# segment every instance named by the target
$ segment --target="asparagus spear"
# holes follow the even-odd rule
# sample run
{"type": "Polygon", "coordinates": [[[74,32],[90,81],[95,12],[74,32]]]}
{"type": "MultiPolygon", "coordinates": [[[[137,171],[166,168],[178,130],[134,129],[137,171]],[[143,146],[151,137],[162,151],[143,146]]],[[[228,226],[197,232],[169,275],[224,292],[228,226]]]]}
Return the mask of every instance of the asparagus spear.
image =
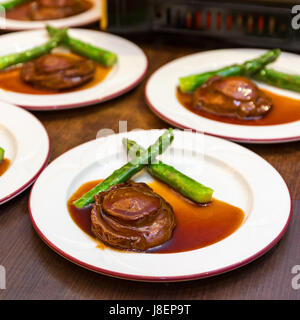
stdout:
{"type": "Polygon", "coordinates": [[[202,204],[210,202],[212,200],[213,190],[201,184],[195,180],[185,175],[177,170],[173,167],[169,165],[160,162],[156,164],[152,164],[147,167],[150,174],[155,177],[164,182],[184,196],[198,203],[202,204]]]}
{"type": "MultiPolygon", "coordinates": [[[[175,168],[160,161],[161,162],[156,163],[152,163],[147,166],[147,169],[151,175],[164,182],[184,196],[196,202],[201,204],[210,202],[212,199],[213,190],[203,185],[191,178],[187,176],[175,169],[175,168]]],[[[134,141],[124,138],[122,142],[126,145],[127,151],[130,151],[132,147],[137,153],[141,152],[145,152],[144,148],[139,145],[134,141]]]]}
{"type": "Polygon", "coordinates": [[[268,64],[275,61],[281,53],[280,49],[273,49],[268,51],[264,54],[255,59],[247,61],[242,64],[237,64],[225,67],[218,70],[211,71],[199,74],[192,75],[179,78],[179,86],[182,92],[189,92],[193,91],[204,83],[213,76],[221,76],[225,77],[241,75],[239,76],[249,76],[257,72],[268,64]]]}
{"type": "Polygon", "coordinates": [[[263,69],[251,76],[254,79],[261,82],[264,82],[270,85],[289,90],[293,91],[300,92],[300,75],[287,74],[282,72],[277,71],[273,69],[267,69],[265,68],[263,69]]]}
{"type": "MultiPolygon", "coordinates": [[[[100,64],[104,65],[105,67],[109,67],[114,65],[117,61],[117,55],[114,53],[98,47],[96,47],[90,44],[74,38],[67,35],[64,39],[63,44],[67,47],[73,52],[90,59],[95,61],[100,64]]],[[[56,34],[60,29],[58,29],[48,25],[47,28],[48,33],[52,36],[56,34]]]]}
{"type": "Polygon", "coordinates": [[[59,45],[66,34],[67,30],[68,29],[64,28],[51,37],[49,41],[44,44],[41,45],[18,53],[14,53],[4,56],[0,57],[0,70],[4,69],[10,66],[29,61],[43,55],[48,53],[53,49],[59,45]]]}
{"type": "Polygon", "coordinates": [[[0,161],[1,163],[4,159],[5,152],[3,148],[0,147],[0,161]]]}
{"type": "Polygon", "coordinates": [[[0,7],[2,7],[6,10],[10,10],[17,6],[30,1],[31,0],[9,0],[3,3],[0,3],[0,7]]]}
{"type": "Polygon", "coordinates": [[[138,156],[134,157],[134,159],[115,171],[108,177],[73,203],[77,208],[82,208],[94,202],[94,196],[100,192],[104,191],[114,185],[124,182],[128,181],[132,176],[143,169],[145,165],[153,162],[158,155],[165,151],[174,139],[173,130],[170,128],[152,145],[145,152],[141,152],[138,156]]]}

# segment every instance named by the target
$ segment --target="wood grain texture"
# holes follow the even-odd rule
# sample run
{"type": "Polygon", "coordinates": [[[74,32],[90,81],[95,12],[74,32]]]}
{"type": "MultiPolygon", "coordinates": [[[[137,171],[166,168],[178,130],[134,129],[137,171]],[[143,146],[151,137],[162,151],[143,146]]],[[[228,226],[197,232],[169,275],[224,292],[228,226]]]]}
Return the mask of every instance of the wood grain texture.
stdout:
{"type": "MultiPolygon", "coordinates": [[[[28,212],[29,189],[0,208],[0,264],[6,268],[7,279],[6,290],[0,290],[0,299],[101,299],[105,300],[122,299],[138,300],[143,299],[300,299],[300,290],[293,289],[291,283],[293,275],[290,271],[294,265],[300,265],[300,239],[299,235],[300,225],[300,142],[273,145],[244,145],[261,156],[277,169],[287,182],[294,201],[294,214],[288,230],[280,242],[263,256],[248,265],[222,275],[206,279],[179,283],[162,284],[156,283],[142,283],[116,279],[94,273],[77,266],[56,254],[38,237],[31,224],[28,212]]],[[[144,99],[144,88],[148,76],[159,67],[173,59],[198,51],[230,46],[228,44],[217,41],[202,39],[195,43],[180,44],[169,37],[165,38],[156,36],[142,39],[133,38],[144,50],[149,59],[149,68],[146,78],[139,86],[121,97],[95,106],[73,110],[34,113],[42,122],[49,133],[51,144],[51,161],[68,150],[84,142],[94,139],[99,129],[108,128],[118,132],[118,120],[128,120],[128,131],[136,128],[149,129],[170,127],[149,110],[144,99]]]]}

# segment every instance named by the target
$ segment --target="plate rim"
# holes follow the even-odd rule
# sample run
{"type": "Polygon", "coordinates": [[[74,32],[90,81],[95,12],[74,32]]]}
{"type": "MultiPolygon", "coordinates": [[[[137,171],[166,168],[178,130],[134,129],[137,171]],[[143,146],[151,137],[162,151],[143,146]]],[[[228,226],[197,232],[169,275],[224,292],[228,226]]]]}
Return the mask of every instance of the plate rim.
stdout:
{"type": "MultiPolygon", "coordinates": [[[[215,49],[200,51],[183,56],[172,60],[164,64],[154,71],[148,78],[144,88],[144,96],[149,109],[161,119],[166,122],[178,128],[183,129],[189,129],[193,131],[203,133],[211,136],[229,140],[236,142],[247,143],[262,143],[260,144],[269,143],[278,143],[291,142],[295,142],[300,140],[300,136],[295,136],[283,138],[273,138],[271,139],[267,138],[265,139],[233,137],[234,136],[216,134],[208,132],[204,130],[198,130],[189,126],[181,124],[174,120],[169,118],[168,116],[160,112],[157,107],[156,107],[151,103],[150,98],[148,92],[148,87],[151,79],[155,74],[157,72],[168,64],[189,56],[194,56],[198,54],[204,53],[213,52],[224,50],[235,50],[248,49],[265,50],[260,48],[254,48],[250,47],[246,48],[239,47],[241,48],[231,48],[215,49]]],[[[283,52],[290,54],[296,54],[287,51],[283,52]]],[[[214,120],[210,121],[219,122],[214,120]]],[[[205,119],[205,117],[201,117],[205,119]]]]}
{"type": "MultiPolygon", "coordinates": [[[[222,274],[231,271],[248,264],[260,257],[272,248],[284,235],[288,227],[292,217],[293,211],[293,203],[290,190],[285,180],[277,170],[264,159],[252,151],[243,146],[239,145],[240,148],[245,149],[259,157],[270,165],[278,174],[284,183],[289,194],[290,206],[288,217],[282,229],[274,239],[263,248],[252,255],[240,261],[227,266],[215,269],[210,271],[186,275],[174,276],[150,276],[129,274],[98,267],[80,260],[74,257],[58,247],[48,239],[37,225],[34,219],[31,207],[31,199],[34,188],[34,184],[29,195],[28,206],[29,215],[34,228],[37,233],[43,242],[54,251],[67,260],[79,266],[94,272],[104,275],[126,280],[145,282],[178,282],[202,279],[222,274]]],[[[65,154],[65,153],[90,142],[90,140],[69,150],[57,157],[53,162],[65,154]]],[[[217,138],[217,139],[226,141],[224,139],[217,138]]],[[[226,142],[235,143],[230,141],[226,142]]]]}
{"type": "MultiPolygon", "coordinates": [[[[144,68],[136,79],[125,87],[102,97],[103,98],[94,98],[90,100],[76,103],[67,104],[59,105],[37,106],[23,105],[16,102],[9,102],[4,99],[0,98],[0,100],[6,103],[14,105],[30,111],[55,111],[73,109],[88,107],[93,105],[111,100],[120,96],[130,91],[139,85],[143,80],[146,76],[149,68],[149,59],[146,53],[138,45],[131,41],[121,36],[104,32],[100,30],[93,30],[82,28],[70,28],[70,31],[74,30],[74,31],[78,30],[79,32],[86,31],[94,33],[105,33],[106,36],[111,35],[115,38],[125,40],[140,50],[145,60],[144,68]]],[[[13,33],[31,32],[35,32],[37,33],[42,31],[45,29],[37,29],[33,30],[20,30],[13,33]]],[[[4,35],[5,37],[9,37],[10,33],[4,35]]],[[[45,96],[43,95],[40,97],[45,98],[45,96]]]]}
{"type": "MultiPolygon", "coordinates": [[[[61,19],[45,20],[45,22],[41,21],[32,21],[35,22],[40,22],[40,23],[33,26],[25,25],[27,26],[14,26],[14,20],[18,23],[24,22],[24,21],[13,19],[9,19],[5,18],[5,22],[7,21],[9,22],[8,26],[5,26],[5,30],[10,31],[22,31],[37,30],[43,28],[42,24],[46,25],[46,23],[51,23],[55,24],[61,22],[66,19],[78,17],[79,15],[90,12],[92,13],[95,8],[95,7],[100,9],[101,11],[101,0],[92,0],[94,6],[87,11],[73,16],[67,17],[61,19]]],[[[102,12],[100,11],[98,15],[95,14],[87,19],[85,21],[83,24],[78,21],[79,22],[74,22],[70,24],[65,24],[63,23],[64,26],[72,27],[76,27],[88,25],[100,20],[102,12]]],[[[26,24],[31,22],[25,21],[25,22],[26,24]]]]}
{"type": "Polygon", "coordinates": [[[82,108],[92,106],[96,104],[108,101],[118,97],[130,91],[139,85],[139,83],[143,80],[147,73],[149,64],[148,59],[149,58],[146,58],[146,62],[145,69],[138,79],[137,79],[132,83],[125,88],[116,92],[99,99],[94,99],[89,101],[78,103],[62,105],[63,106],[50,106],[46,107],[42,106],[30,106],[16,105],[24,109],[35,111],[55,111],[82,108]]]}
{"type": "MultiPolygon", "coordinates": [[[[293,208],[291,194],[289,188],[287,187],[288,191],[290,195],[291,203],[290,211],[288,219],[284,227],[278,236],[270,243],[264,248],[258,252],[251,256],[237,263],[211,271],[207,272],[198,273],[190,275],[178,276],[170,276],[162,277],[134,275],[113,271],[98,267],[92,265],[84,262],[72,256],[60,249],[51,242],[47,238],[41,231],[36,224],[33,218],[31,209],[30,205],[30,201],[33,189],[31,189],[29,200],[28,211],[29,209],[30,218],[34,228],[39,236],[43,241],[47,245],[55,252],[62,257],[75,264],[79,266],[94,272],[104,275],[109,276],[120,279],[127,280],[143,282],[179,282],[203,279],[214,276],[223,274],[229,272],[246,265],[257,259],[273,248],[284,235],[289,225],[292,215],[293,208]]],[[[286,185],[287,185],[284,179],[286,185]]]]}
{"type": "Polygon", "coordinates": [[[31,113],[28,111],[16,105],[10,104],[6,102],[0,102],[6,104],[10,106],[21,110],[25,112],[31,117],[37,121],[43,129],[46,135],[47,139],[48,150],[45,159],[43,163],[36,173],[32,176],[30,180],[29,180],[20,187],[16,189],[16,190],[2,198],[0,198],[0,206],[5,203],[14,198],[20,194],[32,185],[41,173],[46,167],[49,161],[51,152],[51,147],[50,138],[48,133],[46,129],[40,120],[31,113]]]}
{"type": "Polygon", "coordinates": [[[145,96],[146,102],[151,111],[159,117],[159,118],[168,123],[182,129],[189,129],[193,131],[206,134],[211,136],[230,140],[235,142],[250,143],[274,143],[295,142],[299,140],[300,140],[300,136],[290,137],[286,138],[268,139],[257,139],[247,138],[249,139],[244,138],[225,136],[214,134],[205,131],[205,130],[201,131],[191,127],[183,125],[175,121],[174,121],[163,114],[156,108],[153,105],[150,101],[146,92],[146,85],[145,87],[145,96]]]}

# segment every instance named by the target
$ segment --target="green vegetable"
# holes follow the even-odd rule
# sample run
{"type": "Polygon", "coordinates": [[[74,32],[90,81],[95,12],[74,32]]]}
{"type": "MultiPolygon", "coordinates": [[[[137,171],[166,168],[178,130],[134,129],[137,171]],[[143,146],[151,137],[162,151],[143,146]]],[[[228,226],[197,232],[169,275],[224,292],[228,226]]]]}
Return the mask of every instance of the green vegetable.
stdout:
{"type": "Polygon", "coordinates": [[[264,82],[270,85],[281,88],[293,91],[300,92],[300,75],[287,74],[282,72],[277,71],[273,69],[268,69],[264,68],[257,73],[251,76],[254,79],[261,82],[264,82]]]}
{"type": "Polygon", "coordinates": [[[94,196],[100,192],[104,191],[114,185],[124,182],[128,181],[132,176],[143,169],[145,165],[153,162],[159,154],[163,153],[173,140],[174,139],[173,130],[169,129],[152,145],[148,149],[136,156],[129,162],[120,168],[116,170],[108,177],[91,190],[86,193],[79,199],[72,203],[78,208],[82,208],[94,202],[94,196]]]}
{"type": "Polygon", "coordinates": [[[30,1],[31,0],[10,0],[0,4],[0,7],[2,7],[6,10],[10,10],[17,6],[30,1]]]}
{"type": "Polygon", "coordinates": [[[4,157],[5,153],[4,149],[0,147],[0,162],[4,160],[4,157]]]}
{"type": "Polygon", "coordinates": [[[207,80],[213,76],[221,76],[225,77],[234,76],[249,76],[257,72],[263,68],[268,64],[273,62],[277,59],[281,52],[280,49],[272,49],[255,59],[247,61],[242,64],[237,64],[225,67],[218,70],[211,71],[199,74],[192,75],[179,78],[179,85],[181,92],[192,92],[198,87],[204,84],[207,80]]]}
{"type": "MultiPolygon", "coordinates": [[[[73,52],[80,55],[95,61],[100,64],[104,65],[105,67],[109,67],[114,65],[117,61],[117,55],[114,53],[98,47],[96,47],[90,44],[77,39],[71,37],[67,34],[64,39],[63,44],[73,52]]],[[[61,30],[48,25],[46,28],[51,37],[61,30]]]]}
{"type": "Polygon", "coordinates": [[[148,166],[148,172],[155,177],[164,182],[184,196],[198,203],[207,203],[212,200],[213,190],[203,185],[191,178],[185,175],[177,170],[173,167],[165,164],[161,162],[156,164],[152,164],[148,166]]]}
{"type": "Polygon", "coordinates": [[[22,52],[10,54],[5,56],[0,57],[0,70],[4,69],[10,66],[26,62],[48,53],[53,49],[59,45],[66,34],[67,29],[61,29],[60,31],[56,33],[53,37],[51,37],[49,41],[44,44],[22,52]]]}
{"type": "MultiPolygon", "coordinates": [[[[164,182],[184,196],[198,203],[207,203],[212,200],[213,190],[203,185],[191,178],[185,175],[177,170],[173,167],[163,163],[162,161],[157,163],[148,164],[147,168],[150,174],[160,180],[164,182]]],[[[126,144],[127,151],[130,151],[133,147],[137,154],[145,152],[145,150],[135,142],[128,139],[124,139],[122,143],[126,144]]]]}

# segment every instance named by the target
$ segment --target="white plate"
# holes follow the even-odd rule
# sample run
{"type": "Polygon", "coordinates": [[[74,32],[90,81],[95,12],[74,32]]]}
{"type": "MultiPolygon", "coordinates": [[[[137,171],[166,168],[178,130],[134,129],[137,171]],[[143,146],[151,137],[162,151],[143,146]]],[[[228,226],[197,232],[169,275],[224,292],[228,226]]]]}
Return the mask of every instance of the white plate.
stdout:
{"type": "MultiPolygon", "coordinates": [[[[7,102],[32,110],[41,110],[66,109],[80,107],[98,103],[109,100],[126,92],[133,88],[142,80],[146,73],[148,65],[147,58],[141,49],[133,43],[123,38],[103,32],[84,29],[69,29],[70,36],[74,37],[111,51],[118,55],[118,62],[103,81],[90,88],[67,93],[51,94],[47,95],[25,94],[0,89],[0,99],[7,102]]],[[[45,30],[38,30],[34,31],[27,31],[8,34],[0,37],[0,56],[13,52],[23,51],[23,50],[37,46],[49,40],[49,36],[45,30]]],[[[55,51],[67,50],[64,48],[56,48],[55,51]]]]}
{"type": "MultiPolygon", "coordinates": [[[[29,209],[33,225],[40,237],[55,251],[69,260],[83,267],[104,274],[121,278],[143,281],[181,281],[207,277],[231,270],[250,262],[270,249],[284,234],[291,216],[291,200],[288,188],[278,172],[264,160],[247,149],[229,141],[209,136],[176,130],[174,142],[161,159],[214,189],[214,197],[241,208],[245,213],[245,220],[239,229],[224,240],[200,249],[179,253],[135,253],[121,252],[107,248],[103,250],[97,248],[97,243],[87,235],[74,223],[67,210],[67,199],[85,182],[106,177],[127,161],[124,154],[121,139],[125,136],[135,140],[146,147],[156,140],[163,130],[150,130],[148,131],[138,131],[114,135],[88,142],[69,151],[52,162],[39,177],[33,187],[29,202],[29,209]]],[[[146,173],[138,175],[137,180],[147,182],[151,178],[146,173]]]]}
{"type": "MultiPolygon", "coordinates": [[[[51,20],[39,21],[23,21],[19,20],[7,19],[1,16],[0,19],[0,25],[1,29],[12,30],[23,30],[40,29],[44,28],[46,24],[50,24],[56,27],[72,27],[81,26],[93,23],[100,20],[102,10],[101,7],[101,0],[91,0],[93,7],[86,11],[80,14],[75,15],[67,18],[51,20]]],[[[7,1],[8,0],[0,0],[0,4],[7,1]]]]}
{"type": "Polygon", "coordinates": [[[0,205],[13,198],[19,194],[32,184],[37,177],[47,164],[49,158],[50,150],[49,138],[45,129],[41,123],[30,113],[18,107],[6,103],[0,102],[0,145],[5,151],[5,158],[10,159],[10,165],[8,169],[0,178],[0,205]]]}
{"type": "MultiPolygon", "coordinates": [[[[178,85],[178,80],[180,77],[216,69],[229,65],[243,62],[263,54],[266,50],[256,49],[223,49],[221,50],[214,50],[193,54],[170,62],[165,65],[152,74],[147,83],[145,90],[145,94],[149,107],[160,117],[164,120],[180,128],[188,128],[204,132],[208,134],[240,142],[255,143],[274,143],[300,140],[300,121],[293,122],[279,125],[257,126],[238,125],[219,122],[202,117],[188,110],[179,103],[176,97],[176,89],[178,85]]],[[[269,66],[280,71],[295,74],[295,66],[300,64],[300,55],[283,52],[277,61],[269,66]]],[[[275,93],[300,100],[300,94],[266,85],[260,84],[258,85],[275,93]]]]}

